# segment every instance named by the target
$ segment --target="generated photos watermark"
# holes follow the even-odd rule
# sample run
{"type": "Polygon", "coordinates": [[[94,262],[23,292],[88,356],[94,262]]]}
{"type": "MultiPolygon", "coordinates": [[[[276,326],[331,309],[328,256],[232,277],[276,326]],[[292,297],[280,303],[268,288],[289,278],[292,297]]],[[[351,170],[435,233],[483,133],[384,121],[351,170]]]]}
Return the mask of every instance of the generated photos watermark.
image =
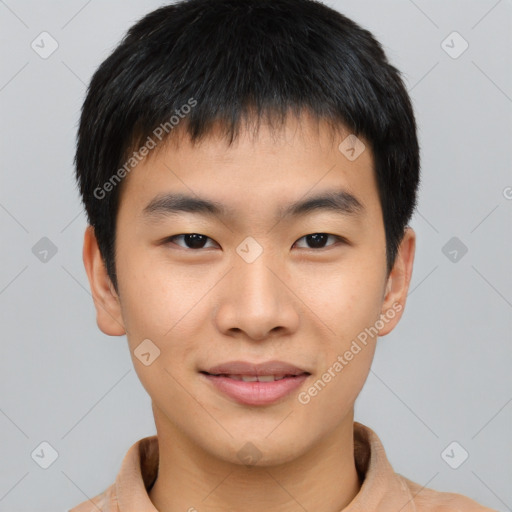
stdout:
{"type": "Polygon", "coordinates": [[[93,194],[96,199],[101,200],[105,198],[137,165],[140,162],[166,137],[192,110],[197,104],[197,100],[192,97],[178,109],[175,109],[175,114],[170,117],[168,121],[157,126],[147,138],[144,144],[127,159],[121,168],[120,168],[101,186],[96,187],[93,194]]]}
{"type": "Polygon", "coordinates": [[[329,382],[330,382],[367,346],[369,337],[373,338],[378,335],[381,329],[400,312],[403,308],[402,304],[395,302],[385,313],[380,315],[380,319],[375,322],[372,326],[366,328],[358,334],[356,338],[352,340],[350,348],[341,355],[338,355],[337,359],[327,369],[308,389],[299,393],[297,398],[300,403],[304,405],[310,403],[311,399],[326,387],[329,382]]]}

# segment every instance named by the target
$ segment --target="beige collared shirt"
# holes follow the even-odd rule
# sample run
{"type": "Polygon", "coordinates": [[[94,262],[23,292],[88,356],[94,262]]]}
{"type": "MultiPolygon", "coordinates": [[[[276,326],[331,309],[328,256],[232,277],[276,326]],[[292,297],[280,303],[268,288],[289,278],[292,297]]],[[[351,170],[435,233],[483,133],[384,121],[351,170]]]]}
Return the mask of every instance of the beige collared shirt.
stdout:
{"type": "MultiPolygon", "coordinates": [[[[479,504],[468,498],[458,494],[440,492],[423,487],[394,472],[386,456],[382,443],[374,431],[360,423],[354,422],[354,448],[356,467],[363,480],[360,490],[351,503],[340,512],[484,512],[496,512],[479,504]]],[[[128,451],[122,463],[120,471],[115,482],[95,498],[88,500],[74,508],[69,512],[158,512],[150,500],[148,492],[156,478],[159,458],[157,436],[150,436],[137,441],[128,451]]]]}

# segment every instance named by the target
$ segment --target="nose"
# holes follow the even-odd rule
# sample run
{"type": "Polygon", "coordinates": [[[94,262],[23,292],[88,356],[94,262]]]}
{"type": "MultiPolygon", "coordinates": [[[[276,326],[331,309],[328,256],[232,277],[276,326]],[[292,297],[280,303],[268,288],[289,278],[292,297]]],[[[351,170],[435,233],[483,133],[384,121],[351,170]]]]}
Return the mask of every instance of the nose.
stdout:
{"type": "Polygon", "coordinates": [[[271,261],[272,255],[264,253],[252,263],[239,259],[223,281],[219,302],[215,317],[217,327],[223,334],[233,336],[245,336],[255,341],[260,341],[278,335],[289,335],[297,330],[300,319],[298,308],[299,302],[293,292],[284,270],[271,261]]]}

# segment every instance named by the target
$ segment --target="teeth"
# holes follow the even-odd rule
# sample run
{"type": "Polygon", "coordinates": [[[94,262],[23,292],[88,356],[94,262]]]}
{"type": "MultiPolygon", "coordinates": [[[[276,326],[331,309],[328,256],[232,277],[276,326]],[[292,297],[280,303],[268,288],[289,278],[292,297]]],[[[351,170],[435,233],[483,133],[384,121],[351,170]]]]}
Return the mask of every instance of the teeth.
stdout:
{"type": "Polygon", "coordinates": [[[240,381],[249,382],[257,382],[255,381],[264,382],[271,382],[284,379],[286,376],[277,377],[273,375],[258,376],[240,375],[226,375],[231,379],[240,381]]]}

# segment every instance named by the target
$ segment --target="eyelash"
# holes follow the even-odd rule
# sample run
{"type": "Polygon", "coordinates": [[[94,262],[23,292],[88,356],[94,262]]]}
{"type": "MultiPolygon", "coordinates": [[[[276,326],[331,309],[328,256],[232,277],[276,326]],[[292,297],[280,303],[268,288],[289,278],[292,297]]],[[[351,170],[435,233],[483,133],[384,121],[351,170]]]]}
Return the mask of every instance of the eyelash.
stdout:
{"type": "MultiPolygon", "coordinates": [[[[187,233],[183,234],[175,235],[169,237],[164,240],[164,244],[168,244],[171,243],[175,245],[189,251],[199,251],[205,248],[203,247],[196,249],[182,246],[174,242],[175,239],[189,235],[196,235],[204,237],[208,240],[212,240],[211,238],[201,234],[197,233],[187,233]]],[[[299,241],[305,239],[310,236],[317,235],[323,235],[334,238],[339,243],[348,244],[347,240],[340,236],[321,232],[311,233],[312,234],[305,235],[297,240],[294,245],[299,241]]],[[[332,247],[339,244],[335,243],[319,248],[306,248],[307,250],[318,251],[332,247]]]]}

